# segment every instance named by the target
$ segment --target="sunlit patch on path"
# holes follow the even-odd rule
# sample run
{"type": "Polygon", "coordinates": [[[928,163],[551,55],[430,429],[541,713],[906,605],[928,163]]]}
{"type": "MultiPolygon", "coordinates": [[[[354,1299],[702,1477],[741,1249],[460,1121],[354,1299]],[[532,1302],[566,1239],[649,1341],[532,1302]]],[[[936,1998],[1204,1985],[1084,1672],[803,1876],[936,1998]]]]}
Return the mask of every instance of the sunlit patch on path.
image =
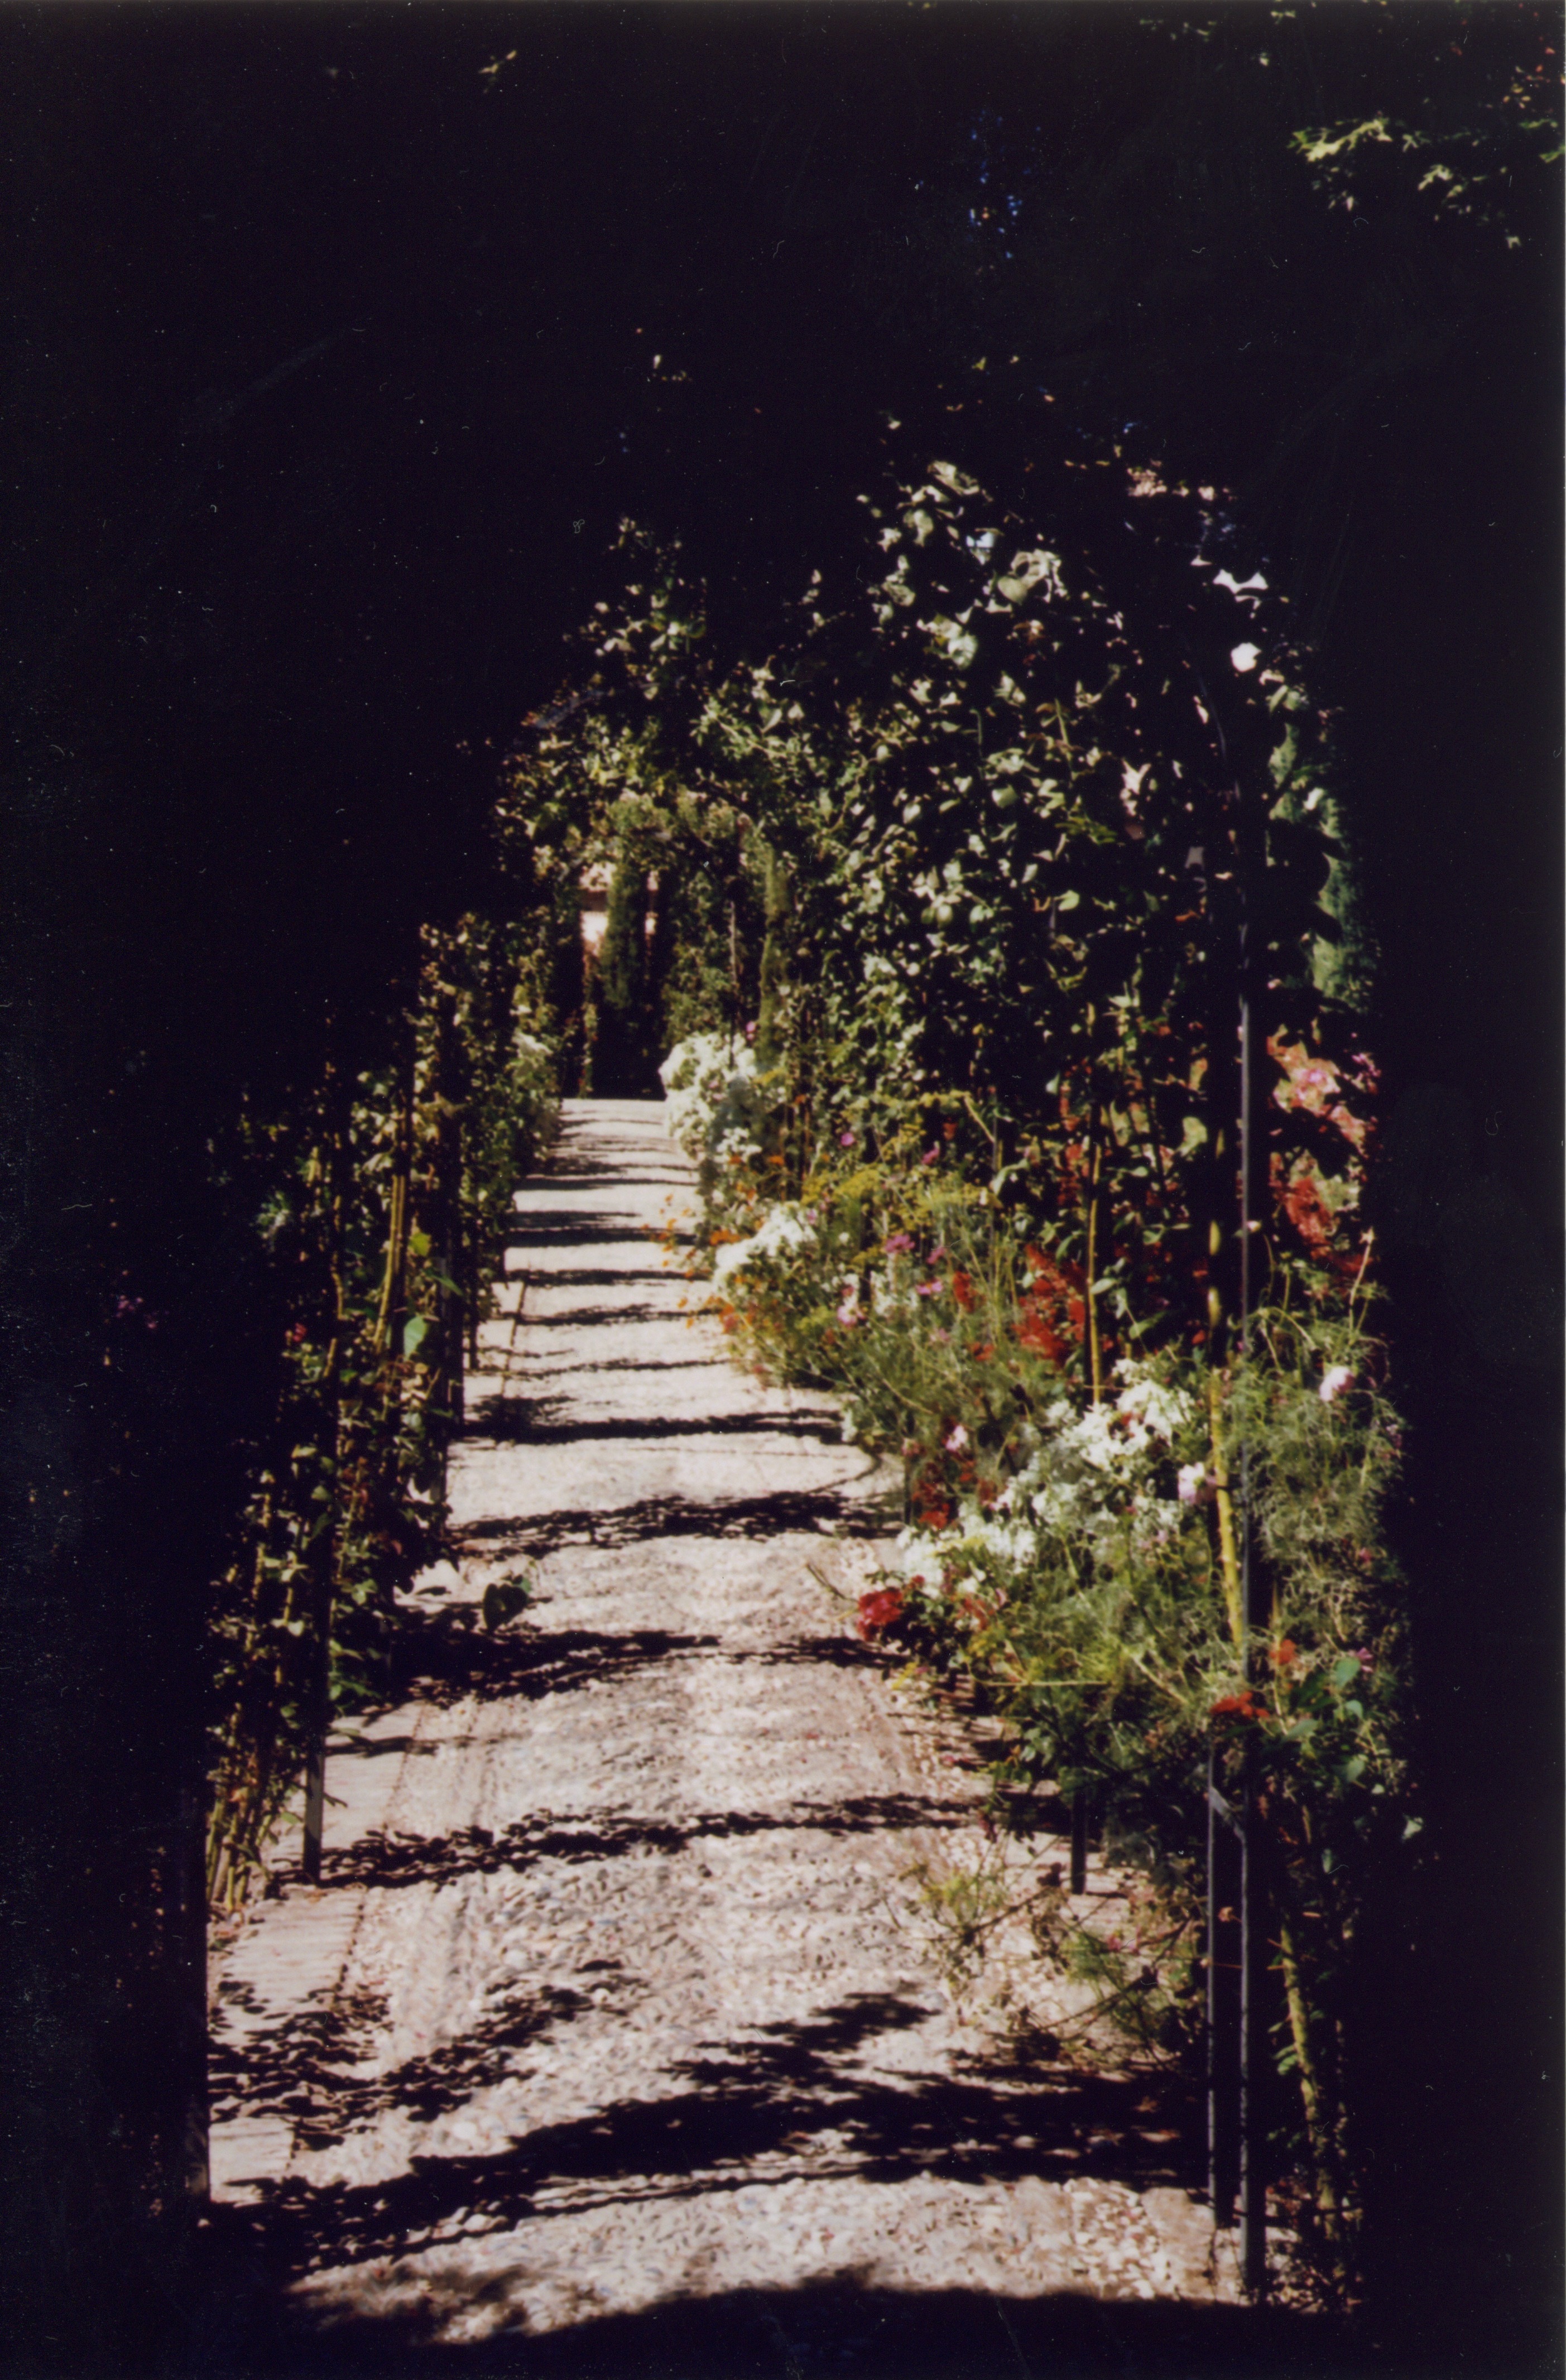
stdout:
{"type": "Polygon", "coordinates": [[[884,1485],[820,1403],[764,1390],[728,1364],[715,1329],[681,1309],[688,1285],[659,1266],[655,1230],[689,1182],[651,1104],[571,1101],[553,1166],[521,1193],[501,1318],[489,1324],[452,1485],[458,1554],[411,1599],[405,1706],[336,1740],[322,1887],[288,1876],[232,1951],[219,1981],[213,2065],[216,2225],[274,2311],[250,2338],[289,2337],[292,2363],[330,2351],[389,2371],[402,2355],[548,2354],[474,2370],[562,2371],[651,2372],[704,2306],[706,2353],[748,2338],[756,2372],[870,2371],[919,2365],[918,2342],[985,2324],[976,2371],[1029,2369],[1030,2339],[1071,2336],[1082,2356],[1193,2352],[1194,2332],[1155,2321],[1240,2321],[1217,2302],[1190,2140],[1138,2081],[1002,2055],[951,2008],[905,1907],[909,1862],[975,1853],[977,1786],[929,1721],[901,1708],[824,1589],[889,1523],[884,1485]],[[524,1614],[492,1631],[479,1617],[485,1587],[529,1571],[538,1589],[524,1614]],[[1083,2299],[1134,2324],[1111,2335],[1080,2324],[1083,2299]]]}

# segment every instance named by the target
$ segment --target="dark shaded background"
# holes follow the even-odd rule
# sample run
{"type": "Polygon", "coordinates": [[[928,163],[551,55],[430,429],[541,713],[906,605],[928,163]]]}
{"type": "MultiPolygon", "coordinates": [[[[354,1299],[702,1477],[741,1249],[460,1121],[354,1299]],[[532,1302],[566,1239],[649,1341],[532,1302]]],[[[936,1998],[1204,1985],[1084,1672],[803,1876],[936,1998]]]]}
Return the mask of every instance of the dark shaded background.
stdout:
{"type": "Polygon", "coordinates": [[[1,20],[13,233],[6,767],[4,1307],[6,2199],[13,2370],[85,2373],[179,2362],[189,2134],[200,2124],[200,1616],[269,1373],[246,1222],[215,1176],[209,1144],[311,1065],[328,1009],[368,1052],[420,919],[460,908],[480,890],[492,769],[519,719],[558,682],[625,512],[677,531],[710,577],[726,650],[771,635],[780,599],[857,535],[852,498],[880,465],[882,414],[980,474],[1027,447],[1047,391],[1081,431],[1232,490],[1239,546],[1284,585],[1316,642],[1382,949],[1372,1041],[1386,1071],[1388,1159],[1378,1194],[1400,1390],[1414,1430],[1404,1522],[1431,1797],[1432,1885],[1426,1905],[1387,1912],[1385,2028],[1364,2103],[1373,2111],[1376,2336],[1425,2369],[1513,2374],[1554,2369],[1560,2307],[1560,194],[1552,176],[1510,178],[1500,229],[1390,185],[1354,216],[1332,212],[1289,152],[1288,136],[1341,115],[1479,119],[1481,101],[1548,39],[1556,11],[1503,6],[1230,7],[14,7],[1,20]]]}

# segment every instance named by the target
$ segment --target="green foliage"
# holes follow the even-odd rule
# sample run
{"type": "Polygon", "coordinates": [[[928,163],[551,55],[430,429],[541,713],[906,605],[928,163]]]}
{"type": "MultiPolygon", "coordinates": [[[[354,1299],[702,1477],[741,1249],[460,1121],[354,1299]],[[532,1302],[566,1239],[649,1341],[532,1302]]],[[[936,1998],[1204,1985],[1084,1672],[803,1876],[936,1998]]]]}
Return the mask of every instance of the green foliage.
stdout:
{"type": "MultiPolygon", "coordinates": [[[[1366,1898],[1412,1840],[1397,1583],[1382,1525],[1397,1438],[1369,1338],[1358,1199],[1378,1080],[1354,1021],[1373,964],[1333,797],[1329,740],[1281,601],[1228,565],[1216,502],[1110,452],[1071,454],[1004,503],[944,459],[866,506],[867,550],[835,589],[818,574],[773,658],[713,672],[700,590],[632,531],[645,571],[591,641],[589,694],[511,779],[515,832],[636,867],[652,844],[705,892],[705,930],[730,924],[729,996],[665,1060],[672,1127],[698,1161],[714,1302],[748,1360],[843,1394],[845,1435],[905,1463],[911,1524],[860,1619],[934,1678],[965,1678],[1002,1727],[996,1783],[1086,1796],[1158,1900],[1161,1965],[1074,1936],[1038,1903],[1037,1931],[1144,2045],[1184,2054],[1199,2031],[1196,1921],[1207,1831],[1207,1764],[1264,1811],[1279,1937],[1280,2072],[1298,2090],[1293,2131],[1341,2273],[1350,2201],[1340,2048],[1366,1982],[1354,1952],[1366,1898]],[[1248,1268],[1265,1300],[1243,1330],[1236,1169],[1241,978],[1248,996],[1257,1167],[1248,1268]],[[739,886],[766,935],[754,986],[732,956],[739,886]],[[1241,1561],[1246,1516],[1271,1617],[1247,1618],[1241,1561]],[[755,990],[754,1047],[737,1028],[755,990]]],[[[1005,1914],[993,1876],[931,1886],[955,1972],[967,1972],[1005,1914]]]]}
{"type": "Polygon", "coordinates": [[[347,1080],[336,1057],[292,1109],[267,1120],[247,1117],[232,1161],[253,1181],[258,1232],[274,1281],[282,1346],[279,1398],[229,1565],[214,1594],[209,1885],[220,1902],[241,1900],[288,1809],[313,1728],[324,1642],[330,1703],[347,1707],[381,1689],[397,1627],[396,1595],[443,1543],[445,1450],[460,1415],[465,1349],[484,1313],[516,1181],[552,1126],[552,1065],[525,996],[527,941],[515,929],[472,916],[447,931],[427,930],[417,997],[393,1024],[394,1062],[347,1080]]]}
{"type": "Polygon", "coordinates": [[[635,1097],[646,1095],[651,1079],[646,925],[649,886],[644,869],[629,853],[622,852],[610,882],[604,939],[599,958],[597,1019],[593,1061],[594,1092],[601,1097],[635,1097]]]}
{"type": "Polygon", "coordinates": [[[1464,218],[1516,249],[1523,244],[1519,225],[1543,189],[1545,172],[1566,153],[1562,121],[1558,20],[1515,10],[1509,49],[1486,58],[1480,70],[1453,90],[1440,91],[1433,79],[1420,96],[1417,115],[1388,111],[1298,130],[1291,144],[1332,207],[1351,215],[1365,209],[1391,209],[1449,222],[1464,218]]]}
{"type": "MultiPolygon", "coordinates": [[[[1057,1927],[1049,1943],[1071,1973],[1103,1985],[1094,2004],[1146,2049],[1188,2050],[1198,2037],[1201,1979],[1189,1952],[1199,1930],[1209,1755],[1229,1794],[1248,1791],[1262,1812],[1280,1942],[1279,2074],[1297,2081],[1296,2145],[1332,2218],[1331,2259],[1344,2260],[1354,2143],[1341,2065],[1369,1982],[1357,1952],[1369,1897],[1394,1881],[1419,1833],[1410,1774],[1400,1584],[1385,1534],[1401,1440],[1360,1284],[1342,1293],[1305,1266],[1280,1264],[1244,1346],[1217,1367],[1207,1350],[1168,1336],[1151,1355],[1106,1345],[1104,1395],[1093,1399],[1085,1352],[1086,1285],[1067,1261],[1018,1234],[995,1191],[940,1170],[858,1164],[844,1166],[795,1202],[728,1196],[747,1232],[717,1230],[712,1287],[739,1348],[780,1376],[832,1386],[846,1398],[845,1436],[904,1460],[910,1517],[891,1564],[859,1608],[862,1633],[895,1644],[931,1679],[965,1679],[1002,1728],[994,1767],[998,1792],[1049,1782],[1090,1807],[1153,1886],[1169,1958],[1155,1969],[1057,1927]],[[1248,1474],[1253,1555],[1269,1616],[1260,1629],[1244,1626],[1231,1578],[1241,1463],[1248,1474]]],[[[989,1878],[971,1908],[956,1887],[926,1896],[955,1973],[974,1969],[990,1931],[1020,1906],[989,1878]]]]}

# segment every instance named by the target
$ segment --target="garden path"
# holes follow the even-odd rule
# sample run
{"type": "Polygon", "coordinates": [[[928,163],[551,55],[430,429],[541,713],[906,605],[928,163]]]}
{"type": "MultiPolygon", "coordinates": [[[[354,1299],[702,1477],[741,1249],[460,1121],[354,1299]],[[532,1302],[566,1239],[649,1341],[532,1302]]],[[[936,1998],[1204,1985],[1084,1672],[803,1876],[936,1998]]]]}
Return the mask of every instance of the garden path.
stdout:
{"type": "Polygon", "coordinates": [[[693,1179],[652,1102],[567,1101],[554,1158],[520,1193],[499,1319],[487,1325],[451,1484],[457,1559],[427,1576],[415,1598],[422,1675],[404,1707],[334,1739],[324,1882],[313,1892],[289,1868],[224,1961],[214,2014],[213,2188],[220,2214],[268,2242],[271,2295],[307,2335],[377,2372],[428,2367],[536,2373],[921,2371],[945,2323],[965,2372],[1032,2370],[1040,2305],[1078,2325],[1087,2368],[1127,2369],[1126,2322],[1217,2322],[1208,2230],[1177,2137],[1132,2082],[1008,2059],[953,2009],[908,1907],[907,1867],[977,1853],[978,1785],[951,1725],[908,1706],[851,1630],[851,1597],[889,1523],[884,1483],[821,1403],[765,1388],[730,1363],[719,1330],[657,1244],[660,1226],[693,1207],[693,1179]],[[484,1590],[526,1570],[537,1582],[526,1613],[492,1629],[481,1623],[484,1590]]]}

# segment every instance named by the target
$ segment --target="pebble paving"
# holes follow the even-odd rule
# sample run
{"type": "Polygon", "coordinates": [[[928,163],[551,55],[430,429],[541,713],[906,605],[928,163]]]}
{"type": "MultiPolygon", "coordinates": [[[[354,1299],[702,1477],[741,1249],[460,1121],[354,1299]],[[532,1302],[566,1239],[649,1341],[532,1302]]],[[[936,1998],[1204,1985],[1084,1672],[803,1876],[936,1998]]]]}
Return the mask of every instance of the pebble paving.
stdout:
{"type": "Polygon", "coordinates": [[[762,2320],[759,2373],[913,2369],[912,2350],[876,2362],[886,2305],[993,2305],[970,2367],[976,2374],[1031,2370],[1012,2311],[1049,2298],[1208,2307],[1232,2295],[1168,2115],[1134,2078],[1085,2075],[1017,2055],[951,2000],[912,1907],[908,1872],[979,1857],[978,1785],[952,1722],[914,1706],[852,1632],[852,1600],[894,1517],[880,1476],[821,1402],[764,1387],[741,1370],[658,1233],[690,1222],[692,1177],[651,1102],[568,1101],[552,1162],[520,1192],[499,1317],[487,1324],[452,1484],[456,1559],[426,1576],[413,1600],[431,1659],[405,1706],[334,1740],[325,1877],[314,1892],[289,1871],[221,1962],[214,2012],[214,2196],[286,2227],[293,2304],[322,2338],[534,2352],[597,2339],[584,2372],[683,2370],[616,2329],[673,2308],[817,2305],[816,2315],[762,2320]],[[484,1589],[520,1577],[535,1588],[522,1615],[487,1629],[484,1589]]]}

